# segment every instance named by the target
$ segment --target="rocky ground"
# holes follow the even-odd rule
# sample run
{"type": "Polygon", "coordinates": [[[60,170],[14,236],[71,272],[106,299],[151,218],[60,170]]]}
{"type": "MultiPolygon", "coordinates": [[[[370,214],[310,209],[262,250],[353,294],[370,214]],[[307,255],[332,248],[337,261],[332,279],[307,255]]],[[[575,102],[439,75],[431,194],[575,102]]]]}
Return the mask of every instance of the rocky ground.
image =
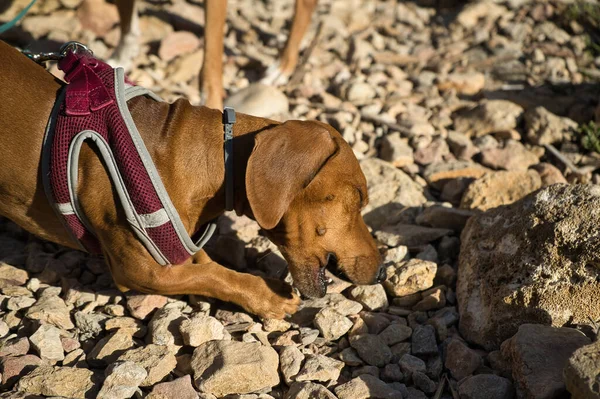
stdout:
{"type": "MultiPolygon", "coordinates": [[[[325,298],[305,301],[302,310],[286,321],[260,320],[224,303],[194,296],[168,297],[117,292],[102,261],[34,238],[7,220],[0,223],[0,390],[2,398],[69,397],[127,398],[391,398],[536,398],[599,397],[600,349],[596,340],[600,315],[600,187],[600,155],[592,150],[600,130],[589,122],[600,118],[598,78],[600,8],[590,3],[516,0],[452,4],[448,1],[321,0],[307,38],[303,61],[289,83],[278,91],[266,91],[251,111],[283,118],[317,119],[336,126],[356,152],[369,182],[370,203],[363,214],[378,241],[388,269],[388,279],[380,286],[354,286],[337,278],[325,298]]],[[[203,9],[197,1],[142,2],[142,49],[129,76],[169,100],[182,96],[198,103],[198,71],[202,58],[203,9]]],[[[286,39],[293,1],[229,1],[226,41],[225,85],[234,102],[274,62],[286,39]]],[[[118,40],[116,7],[101,0],[49,0],[36,3],[21,25],[0,37],[14,45],[48,51],[73,38],[85,42],[101,57],[108,57],[118,40]]],[[[220,222],[220,233],[209,245],[214,257],[234,269],[288,279],[285,262],[252,221],[227,215],[220,222]]],[[[0,22],[10,19],[30,0],[14,0],[0,6],[0,22]]]]}

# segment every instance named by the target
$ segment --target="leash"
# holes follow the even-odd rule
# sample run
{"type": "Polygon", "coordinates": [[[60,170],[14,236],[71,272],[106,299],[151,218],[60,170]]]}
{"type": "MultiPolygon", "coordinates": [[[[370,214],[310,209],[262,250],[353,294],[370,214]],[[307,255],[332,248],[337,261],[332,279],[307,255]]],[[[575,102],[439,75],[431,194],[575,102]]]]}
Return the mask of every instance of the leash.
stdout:
{"type": "Polygon", "coordinates": [[[10,21],[7,22],[1,25],[0,26],[0,34],[4,33],[5,32],[15,26],[18,21],[24,17],[31,7],[35,4],[37,0],[32,0],[28,6],[27,6],[10,21]]]}

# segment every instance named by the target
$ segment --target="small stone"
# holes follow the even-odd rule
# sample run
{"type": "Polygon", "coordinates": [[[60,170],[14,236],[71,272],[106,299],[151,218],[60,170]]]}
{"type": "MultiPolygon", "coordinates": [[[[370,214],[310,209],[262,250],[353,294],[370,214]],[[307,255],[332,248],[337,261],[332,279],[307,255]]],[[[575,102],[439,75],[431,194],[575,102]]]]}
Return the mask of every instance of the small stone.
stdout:
{"type": "Polygon", "coordinates": [[[412,346],[410,342],[402,342],[392,346],[390,349],[391,349],[393,355],[392,360],[393,363],[398,363],[401,358],[406,354],[410,354],[411,352],[411,348],[412,346]]]}
{"type": "Polygon", "coordinates": [[[162,39],[159,47],[158,54],[161,59],[168,62],[179,56],[192,52],[198,48],[200,44],[200,39],[193,33],[186,31],[176,31],[170,33],[162,39]]]}
{"type": "Polygon", "coordinates": [[[216,318],[199,313],[197,313],[191,318],[183,321],[179,327],[183,340],[185,344],[193,347],[197,347],[206,342],[213,340],[222,340],[228,338],[229,336],[224,327],[216,318]]]}
{"type": "Polygon", "coordinates": [[[177,362],[175,356],[169,347],[154,344],[150,344],[143,347],[129,350],[121,355],[117,360],[120,361],[131,361],[145,368],[147,372],[147,377],[141,382],[140,386],[144,387],[151,386],[158,382],[162,381],[175,367],[177,362]]]}
{"type": "Polygon", "coordinates": [[[42,364],[42,360],[38,357],[33,355],[26,355],[22,356],[8,356],[0,359],[0,374],[1,376],[0,381],[5,388],[10,388],[23,376],[38,366],[42,364]]]}
{"type": "Polygon", "coordinates": [[[5,321],[1,320],[0,321],[0,338],[2,338],[6,336],[9,333],[10,329],[8,325],[5,321]]]}
{"type": "Polygon", "coordinates": [[[17,311],[23,309],[29,308],[36,302],[35,298],[24,296],[13,296],[8,300],[6,305],[6,309],[13,311],[17,311]]]}
{"type": "Polygon", "coordinates": [[[360,335],[351,338],[350,341],[351,346],[356,350],[361,359],[363,359],[367,364],[379,367],[382,367],[390,362],[392,357],[391,350],[379,336],[371,334],[366,334],[360,335]]]}
{"type": "Polygon", "coordinates": [[[385,381],[394,382],[400,382],[404,380],[404,375],[401,370],[400,366],[397,364],[389,364],[384,367],[381,378],[385,381]]]}
{"type": "Polygon", "coordinates": [[[493,374],[479,374],[463,380],[458,389],[460,398],[469,399],[478,399],[482,398],[489,399],[511,399],[515,396],[514,389],[510,380],[493,374]]]}
{"type": "Polygon", "coordinates": [[[246,343],[234,341],[209,341],[196,348],[193,355],[191,366],[194,371],[194,378],[196,386],[203,392],[208,392],[220,397],[229,394],[242,394],[255,392],[279,384],[278,366],[279,358],[275,350],[257,343],[246,343]],[[246,378],[239,378],[240,374],[246,378]]]}
{"type": "Polygon", "coordinates": [[[105,315],[97,313],[86,313],[81,311],[77,311],[74,315],[75,324],[80,332],[80,339],[84,341],[91,338],[95,338],[103,332],[103,326],[105,322],[108,317],[105,315]]]}
{"type": "Polygon", "coordinates": [[[349,331],[353,324],[349,319],[331,307],[325,307],[316,314],[314,319],[314,323],[323,337],[328,340],[337,340],[349,331]]]}
{"type": "Polygon", "coordinates": [[[370,84],[363,82],[355,82],[349,86],[346,95],[346,99],[350,102],[359,105],[365,104],[371,100],[376,97],[376,92],[374,88],[370,84]]]}
{"type": "Polygon", "coordinates": [[[415,372],[426,372],[426,363],[422,360],[414,356],[409,354],[405,354],[398,363],[402,371],[408,378],[412,378],[412,374],[415,372]]]}
{"type": "Polygon", "coordinates": [[[102,37],[106,36],[119,19],[117,9],[114,4],[112,4],[91,0],[83,0],[82,4],[77,10],[77,16],[83,28],[94,32],[97,36],[102,37]]]}
{"type": "Polygon", "coordinates": [[[88,366],[86,359],[86,355],[82,349],[76,349],[71,352],[67,354],[62,362],[62,366],[74,367],[83,368],[87,368],[88,366]]]}
{"type": "Polygon", "coordinates": [[[438,89],[445,91],[451,89],[456,90],[457,94],[470,95],[475,95],[483,89],[485,85],[485,76],[479,72],[468,72],[466,73],[455,73],[447,75],[447,76],[439,81],[437,85],[438,89]]]}
{"type": "Polygon", "coordinates": [[[291,325],[288,321],[284,320],[272,319],[265,319],[263,322],[263,327],[264,331],[269,332],[284,332],[290,329],[291,325]]]}
{"type": "Polygon", "coordinates": [[[382,381],[375,377],[367,374],[364,374],[344,384],[339,385],[334,389],[335,393],[339,399],[366,399],[375,398],[398,399],[402,399],[402,395],[401,392],[394,390],[382,381]]]}
{"type": "Polygon", "coordinates": [[[129,361],[117,362],[110,365],[105,372],[106,377],[104,381],[101,389],[97,397],[99,399],[124,399],[132,397],[138,389],[139,385],[147,376],[146,370],[142,367],[129,361]]]}
{"type": "Polygon", "coordinates": [[[416,387],[422,391],[428,394],[432,394],[436,391],[437,385],[425,374],[421,372],[414,372],[412,375],[413,382],[416,387]]]}
{"type": "Polygon", "coordinates": [[[359,366],[363,364],[363,360],[359,357],[357,352],[352,348],[345,348],[339,355],[339,359],[349,366],[359,366]]]}
{"type": "Polygon", "coordinates": [[[527,140],[532,144],[538,145],[551,144],[566,140],[570,140],[577,130],[578,126],[576,122],[568,118],[556,116],[541,106],[527,110],[524,115],[525,123],[527,130],[527,140]]]}
{"type": "Polygon", "coordinates": [[[79,340],[73,338],[67,337],[62,337],[61,339],[61,343],[64,351],[67,353],[71,352],[76,349],[80,348],[81,344],[80,344],[79,340]]]}
{"type": "Polygon", "coordinates": [[[53,325],[45,324],[40,326],[30,338],[31,343],[33,347],[39,355],[41,359],[53,364],[64,359],[64,353],[61,340],[61,331],[53,325]]]}
{"type": "Polygon", "coordinates": [[[401,245],[405,245],[411,247],[423,246],[452,233],[452,231],[447,229],[433,228],[415,225],[399,223],[400,224],[383,226],[380,230],[376,231],[375,236],[380,242],[388,246],[393,247],[401,245]]]}
{"type": "Polygon", "coordinates": [[[366,310],[373,311],[377,310],[381,311],[387,309],[389,304],[385,290],[381,284],[376,284],[372,285],[365,285],[353,287],[350,291],[350,297],[363,305],[366,310]]]}
{"type": "Polygon", "coordinates": [[[179,309],[171,307],[163,307],[155,312],[148,324],[148,333],[146,337],[146,342],[158,345],[183,345],[183,340],[179,328],[180,324],[186,320],[179,309]]]}
{"type": "Polygon", "coordinates": [[[289,390],[285,393],[284,399],[338,399],[329,390],[322,385],[310,382],[296,382],[291,385],[289,390]]]}
{"type": "Polygon", "coordinates": [[[442,162],[444,159],[450,152],[447,142],[441,138],[435,138],[429,145],[425,147],[420,148],[415,152],[414,156],[414,160],[417,164],[425,166],[434,163],[442,162]]]}
{"type": "Polygon", "coordinates": [[[280,368],[285,380],[286,384],[290,385],[294,381],[294,377],[297,375],[300,370],[305,357],[299,349],[295,346],[284,346],[279,355],[280,364],[280,368]]]}
{"type": "Polygon", "coordinates": [[[435,330],[433,326],[429,325],[418,325],[413,331],[411,342],[412,342],[412,354],[419,356],[425,356],[437,354],[438,352],[437,344],[435,334],[435,330]]]}
{"type": "Polygon", "coordinates": [[[385,161],[392,163],[395,167],[400,168],[414,164],[413,151],[406,138],[401,138],[399,133],[395,132],[384,136],[381,143],[380,157],[385,161]]]}
{"type": "Polygon", "coordinates": [[[137,319],[142,320],[146,319],[154,310],[158,308],[162,308],[167,302],[167,297],[159,295],[132,294],[127,296],[127,308],[133,317],[137,319]]]}
{"type": "Polygon", "coordinates": [[[38,320],[45,323],[52,324],[60,329],[65,330],[73,329],[75,327],[70,318],[70,313],[64,301],[56,295],[43,295],[36,303],[36,304],[29,308],[26,314],[26,317],[32,320],[38,320]]]}
{"type": "Polygon", "coordinates": [[[475,147],[469,137],[461,133],[452,130],[448,132],[447,141],[450,149],[453,154],[459,159],[470,161],[472,157],[479,152],[479,149],[475,147]]]}
{"type": "Polygon", "coordinates": [[[567,183],[566,179],[560,170],[553,165],[548,163],[543,162],[530,167],[533,169],[539,174],[543,187],[558,183],[567,183]]]}
{"type": "Polygon", "coordinates": [[[463,343],[457,339],[453,339],[448,345],[446,351],[447,355],[446,356],[445,366],[456,380],[459,381],[468,376],[472,375],[474,371],[483,365],[483,358],[473,350],[469,348],[463,343]]]}
{"type": "Polygon", "coordinates": [[[29,278],[27,271],[18,268],[5,263],[0,261],[0,289],[10,286],[20,286],[25,285],[29,278]]]}
{"type": "Polygon", "coordinates": [[[387,278],[383,284],[389,295],[399,297],[413,294],[432,287],[437,270],[437,265],[433,262],[416,259],[412,259],[387,268],[387,278]]]}
{"type": "Polygon", "coordinates": [[[20,379],[16,386],[17,391],[33,395],[55,396],[66,397],[76,399],[84,399],[88,397],[94,385],[92,380],[93,371],[81,368],[63,367],[55,367],[42,365],[20,379]]]}
{"type": "Polygon", "coordinates": [[[403,325],[399,323],[392,323],[379,334],[379,336],[389,347],[403,341],[407,340],[412,334],[412,330],[410,327],[403,325]]]}
{"type": "Polygon", "coordinates": [[[92,350],[87,354],[87,360],[92,366],[103,367],[114,362],[124,353],[135,345],[131,335],[118,331],[113,334],[105,337],[98,341],[92,350]]]}
{"type": "MultiPolygon", "coordinates": [[[[353,370],[352,374],[352,378],[355,378],[361,375],[368,374],[373,376],[377,378],[379,378],[379,368],[374,366],[365,365],[365,366],[353,370]]],[[[389,366],[391,365],[385,365],[387,366],[385,367],[389,366]]]]}
{"type": "Polygon", "coordinates": [[[106,322],[104,327],[108,331],[116,330],[138,338],[144,337],[146,335],[147,329],[145,325],[139,320],[128,317],[116,317],[114,318],[109,318],[106,322]]]}
{"type": "Polygon", "coordinates": [[[523,113],[523,109],[521,106],[506,100],[490,100],[484,102],[470,110],[458,112],[454,119],[454,126],[455,130],[470,137],[480,137],[492,133],[508,131],[516,128],[523,113]]]}
{"type": "Polygon", "coordinates": [[[513,140],[508,140],[503,148],[497,148],[481,151],[481,163],[486,166],[496,169],[515,170],[526,170],[531,166],[539,163],[539,158],[533,153],[527,150],[520,142],[513,140]]]}
{"type": "Polygon", "coordinates": [[[156,384],[153,388],[151,392],[146,398],[149,399],[198,399],[198,394],[193,388],[190,375],[186,375],[172,381],[156,384]]]}
{"type": "Polygon", "coordinates": [[[433,289],[428,290],[423,293],[423,299],[414,306],[413,309],[415,311],[427,311],[434,310],[442,308],[446,305],[446,300],[443,288],[437,287],[431,288],[433,289]]]}
{"type": "Polygon", "coordinates": [[[0,357],[13,356],[18,356],[27,354],[30,348],[30,344],[29,340],[25,337],[21,338],[7,338],[1,341],[0,342],[0,357]]]}
{"type": "Polygon", "coordinates": [[[325,382],[329,381],[333,382],[337,382],[341,371],[344,366],[343,362],[321,355],[307,355],[305,362],[300,371],[295,378],[296,381],[316,381],[325,382]]]}

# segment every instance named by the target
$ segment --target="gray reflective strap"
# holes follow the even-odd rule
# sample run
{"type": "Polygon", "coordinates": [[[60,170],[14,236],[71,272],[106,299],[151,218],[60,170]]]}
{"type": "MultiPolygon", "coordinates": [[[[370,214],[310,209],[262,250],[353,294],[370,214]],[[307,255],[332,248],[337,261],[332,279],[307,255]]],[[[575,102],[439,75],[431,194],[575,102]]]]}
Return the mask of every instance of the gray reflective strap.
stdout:
{"type": "Polygon", "coordinates": [[[235,109],[229,107],[225,107],[223,113],[224,137],[224,151],[225,173],[225,209],[229,211],[233,210],[234,206],[233,198],[234,194],[233,167],[233,125],[236,121],[235,109]]]}
{"type": "Polygon", "coordinates": [[[125,88],[124,93],[125,101],[128,101],[133,98],[139,96],[146,95],[159,102],[163,102],[162,98],[150,90],[146,88],[139,86],[133,86],[125,83],[125,88]]]}

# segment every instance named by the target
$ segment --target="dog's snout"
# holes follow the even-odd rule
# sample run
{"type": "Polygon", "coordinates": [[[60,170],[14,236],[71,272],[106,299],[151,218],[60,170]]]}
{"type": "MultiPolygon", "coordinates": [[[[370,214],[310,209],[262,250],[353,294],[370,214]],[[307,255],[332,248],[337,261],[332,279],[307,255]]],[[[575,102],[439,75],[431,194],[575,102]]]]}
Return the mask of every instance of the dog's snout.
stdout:
{"type": "Polygon", "coordinates": [[[380,283],[386,280],[387,276],[386,269],[384,265],[382,265],[384,264],[380,265],[379,270],[377,274],[376,281],[376,283],[380,283]]]}

